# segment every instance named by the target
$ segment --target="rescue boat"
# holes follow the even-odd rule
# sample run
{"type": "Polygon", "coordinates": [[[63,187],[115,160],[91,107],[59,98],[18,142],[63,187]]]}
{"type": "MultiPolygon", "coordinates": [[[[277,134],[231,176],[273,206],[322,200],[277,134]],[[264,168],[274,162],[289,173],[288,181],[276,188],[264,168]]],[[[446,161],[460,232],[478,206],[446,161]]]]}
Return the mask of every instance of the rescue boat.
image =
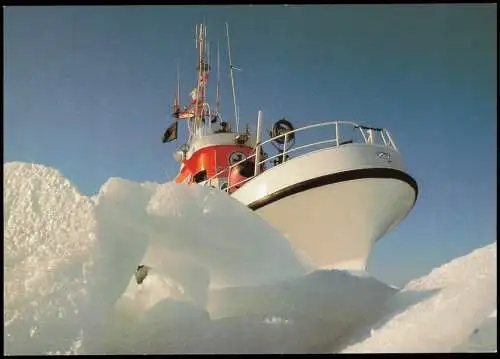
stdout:
{"type": "Polygon", "coordinates": [[[374,243],[402,221],[414,207],[418,193],[418,183],[406,172],[401,155],[392,136],[387,129],[370,127],[350,121],[332,120],[295,128],[289,119],[283,118],[275,122],[269,131],[264,131],[263,111],[258,112],[254,135],[248,125],[242,130],[239,123],[239,116],[234,87],[234,67],[232,63],[228,28],[226,23],[227,44],[234,108],[234,123],[224,122],[219,111],[220,99],[219,56],[217,52],[217,92],[215,108],[211,108],[206,99],[206,91],[211,67],[207,59],[206,27],[199,25],[196,32],[198,56],[198,83],[191,93],[191,103],[181,109],[179,82],[172,116],[175,121],[166,129],[162,142],[167,143],[178,138],[178,126],[182,121],[186,126],[186,142],[176,150],[174,156],[181,166],[175,182],[209,186],[224,192],[254,211],[286,237],[302,262],[317,269],[332,268],[364,271],[374,243]]]}

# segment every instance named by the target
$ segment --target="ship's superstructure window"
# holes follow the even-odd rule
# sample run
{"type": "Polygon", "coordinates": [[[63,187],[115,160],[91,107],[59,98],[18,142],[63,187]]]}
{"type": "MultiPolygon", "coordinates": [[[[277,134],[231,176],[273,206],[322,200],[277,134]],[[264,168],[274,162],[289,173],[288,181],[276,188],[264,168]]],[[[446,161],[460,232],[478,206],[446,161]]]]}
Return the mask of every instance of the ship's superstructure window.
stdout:
{"type": "Polygon", "coordinates": [[[195,183],[199,183],[207,180],[208,179],[207,172],[206,170],[203,170],[194,175],[193,179],[195,183]]]}

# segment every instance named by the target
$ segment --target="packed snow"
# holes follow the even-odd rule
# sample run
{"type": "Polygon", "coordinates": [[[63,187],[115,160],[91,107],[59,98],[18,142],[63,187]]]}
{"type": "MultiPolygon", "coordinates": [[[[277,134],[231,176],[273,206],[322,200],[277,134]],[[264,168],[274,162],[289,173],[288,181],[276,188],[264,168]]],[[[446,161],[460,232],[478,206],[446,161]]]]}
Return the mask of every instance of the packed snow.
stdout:
{"type": "Polygon", "coordinates": [[[137,183],[117,178],[109,179],[93,198],[83,196],[59,171],[42,165],[15,162],[4,164],[4,352],[9,355],[35,354],[101,354],[230,353],[475,352],[496,351],[496,242],[450,262],[399,289],[381,282],[366,273],[331,270],[316,271],[303,265],[284,237],[243,205],[223,193],[195,185],[137,183]],[[148,274],[139,286],[134,275],[139,264],[148,266],[148,274]]]}
{"type": "Polygon", "coordinates": [[[481,325],[474,329],[467,339],[459,345],[455,347],[453,351],[458,352],[497,352],[497,326],[496,309],[495,312],[487,318],[484,321],[481,325]]]}
{"type": "Polygon", "coordinates": [[[497,248],[495,243],[482,248],[477,249],[465,257],[456,259],[445,265],[432,271],[429,275],[409,282],[404,289],[388,301],[387,306],[390,310],[386,318],[382,318],[368,338],[348,348],[343,352],[446,352],[464,342],[468,337],[473,329],[481,325],[496,307],[496,254],[497,248]],[[408,299],[418,297],[418,302],[408,308],[408,299]],[[413,334],[404,337],[398,334],[403,330],[413,334]],[[403,312],[397,313],[398,309],[402,305],[406,308],[403,312]]]}

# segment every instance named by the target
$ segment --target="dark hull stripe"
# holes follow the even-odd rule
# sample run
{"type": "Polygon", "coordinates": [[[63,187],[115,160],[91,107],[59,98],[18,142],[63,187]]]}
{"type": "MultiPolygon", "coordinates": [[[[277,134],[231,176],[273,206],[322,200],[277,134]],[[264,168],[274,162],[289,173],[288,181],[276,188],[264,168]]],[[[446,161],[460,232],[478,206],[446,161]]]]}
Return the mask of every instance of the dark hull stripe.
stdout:
{"type": "Polygon", "coordinates": [[[387,178],[399,180],[407,183],[415,190],[415,202],[418,196],[418,186],[415,180],[409,175],[402,171],[389,168],[368,168],[334,173],[318,177],[294,184],[264,197],[249,204],[248,207],[253,210],[257,210],[274,202],[292,195],[297,194],[312,189],[336,183],[359,179],[372,178],[387,178]]]}

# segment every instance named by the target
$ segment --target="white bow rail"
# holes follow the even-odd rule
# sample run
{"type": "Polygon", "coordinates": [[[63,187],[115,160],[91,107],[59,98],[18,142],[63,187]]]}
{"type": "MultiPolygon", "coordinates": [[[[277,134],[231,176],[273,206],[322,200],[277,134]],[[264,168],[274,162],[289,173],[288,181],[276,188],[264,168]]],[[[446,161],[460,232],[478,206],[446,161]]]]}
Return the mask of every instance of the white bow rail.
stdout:
{"type": "Polygon", "coordinates": [[[261,113],[259,110],[259,119],[257,129],[257,143],[254,149],[254,153],[246,158],[229,166],[215,174],[206,181],[204,185],[212,186],[213,180],[220,176],[227,177],[231,170],[233,168],[244,162],[251,161],[255,163],[255,170],[254,175],[236,183],[228,183],[228,187],[219,189],[227,192],[231,191],[231,189],[248,181],[259,175],[262,164],[268,163],[274,166],[279,166],[289,160],[289,155],[293,153],[298,156],[320,149],[325,148],[337,147],[353,143],[359,143],[378,146],[384,146],[392,149],[398,152],[398,150],[390,134],[386,129],[363,126],[349,121],[331,121],[314,124],[295,129],[262,142],[260,143],[262,122],[261,113]],[[297,147],[286,148],[289,141],[293,134],[304,133],[321,127],[325,128],[322,132],[326,138],[318,141],[307,143],[297,147]],[[283,151],[276,154],[270,157],[266,157],[262,160],[260,158],[264,152],[262,150],[264,145],[268,145],[280,138],[284,138],[284,142],[283,151]],[[350,129],[351,137],[345,136],[341,137],[341,129],[345,134],[345,129],[350,129]],[[279,163],[275,164],[271,161],[279,157],[281,157],[279,163]],[[356,130],[361,137],[355,136],[356,130]],[[328,130],[333,128],[333,132],[328,130]]]}

